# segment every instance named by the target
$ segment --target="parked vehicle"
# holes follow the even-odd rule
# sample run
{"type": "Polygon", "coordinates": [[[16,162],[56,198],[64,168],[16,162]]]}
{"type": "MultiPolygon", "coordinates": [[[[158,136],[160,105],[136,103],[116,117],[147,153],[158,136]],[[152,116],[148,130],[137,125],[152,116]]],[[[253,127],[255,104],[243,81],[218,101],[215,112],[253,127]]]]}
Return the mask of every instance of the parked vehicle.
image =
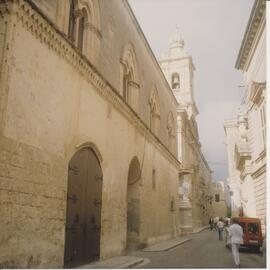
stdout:
{"type": "Polygon", "coordinates": [[[261,247],[263,242],[263,238],[262,234],[261,225],[260,219],[256,218],[244,217],[233,217],[232,220],[237,220],[239,225],[242,226],[243,230],[243,240],[244,244],[239,247],[243,247],[253,249],[257,251],[259,251],[261,247]]]}

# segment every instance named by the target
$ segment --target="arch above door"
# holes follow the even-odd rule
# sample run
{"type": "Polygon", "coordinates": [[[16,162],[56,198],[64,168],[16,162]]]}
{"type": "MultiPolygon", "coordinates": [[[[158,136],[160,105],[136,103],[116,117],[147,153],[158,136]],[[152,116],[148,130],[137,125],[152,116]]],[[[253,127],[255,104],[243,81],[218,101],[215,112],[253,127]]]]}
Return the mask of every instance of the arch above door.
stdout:
{"type": "Polygon", "coordinates": [[[127,249],[135,249],[139,246],[140,229],[141,217],[140,210],[141,212],[140,201],[140,188],[139,181],[141,177],[141,170],[139,161],[137,157],[134,157],[131,161],[129,167],[127,183],[127,241],[126,245],[127,249]]]}
{"type": "Polygon", "coordinates": [[[102,200],[102,182],[103,178],[99,158],[98,160],[97,155],[93,149],[89,147],[84,147],[77,151],[70,160],[68,167],[68,180],[67,205],[65,235],[65,243],[64,266],[67,267],[76,267],[99,259],[100,251],[101,214],[102,200]]]}

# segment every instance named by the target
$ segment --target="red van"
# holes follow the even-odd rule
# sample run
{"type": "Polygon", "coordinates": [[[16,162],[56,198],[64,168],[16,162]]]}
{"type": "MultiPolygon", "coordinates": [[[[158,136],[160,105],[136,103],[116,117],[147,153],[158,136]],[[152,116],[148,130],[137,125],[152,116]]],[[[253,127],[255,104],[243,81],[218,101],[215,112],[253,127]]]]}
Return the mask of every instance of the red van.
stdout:
{"type": "Polygon", "coordinates": [[[242,217],[233,217],[232,220],[237,220],[238,224],[243,227],[243,245],[240,246],[242,247],[246,247],[251,249],[255,249],[259,251],[261,246],[262,246],[263,240],[262,232],[261,227],[261,223],[260,219],[256,218],[242,217]]]}

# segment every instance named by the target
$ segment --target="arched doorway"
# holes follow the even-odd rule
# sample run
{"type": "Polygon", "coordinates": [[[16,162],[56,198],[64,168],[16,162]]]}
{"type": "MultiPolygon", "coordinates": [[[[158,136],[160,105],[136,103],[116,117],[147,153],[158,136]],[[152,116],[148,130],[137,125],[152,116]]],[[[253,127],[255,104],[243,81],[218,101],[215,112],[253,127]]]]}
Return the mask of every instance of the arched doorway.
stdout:
{"type": "Polygon", "coordinates": [[[139,243],[140,227],[140,197],[139,182],[141,175],[141,171],[139,162],[137,157],[134,157],[131,162],[129,168],[128,176],[127,191],[127,246],[126,244],[127,249],[136,249],[139,243]]]}
{"type": "Polygon", "coordinates": [[[91,148],[83,148],[76,153],[71,159],[69,163],[68,172],[67,210],[66,217],[65,244],[64,267],[75,267],[99,259],[100,251],[101,209],[102,183],[102,172],[99,160],[94,152],[91,148]]]}

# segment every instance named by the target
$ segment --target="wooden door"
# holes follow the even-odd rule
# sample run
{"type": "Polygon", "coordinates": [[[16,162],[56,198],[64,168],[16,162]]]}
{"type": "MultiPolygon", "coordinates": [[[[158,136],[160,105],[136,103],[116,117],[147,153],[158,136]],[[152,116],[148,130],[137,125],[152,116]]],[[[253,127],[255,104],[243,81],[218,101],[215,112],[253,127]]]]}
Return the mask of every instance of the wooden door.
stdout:
{"type": "Polygon", "coordinates": [[[65,247],[65,255],[64,261],[65,267],[72,267],[82,265],[95,260],[99,260],[100,248],[101,211],[102,176],[102,171],[98,160],[94,152],[89,148],[85,148],[76,153],[70,161],[68,171],[68,181],[67,204],[66,224],[65,247]]]}
{"type": "Polygon", "coordinates": [[[140,165],[137,157],[134,157],[131,162],[129,168],[127,186],[127,240],[126,247],[128,250],[137,249],[139,245],[140,229],[140,197],[139,182],[141,175],[140,165]]]}

